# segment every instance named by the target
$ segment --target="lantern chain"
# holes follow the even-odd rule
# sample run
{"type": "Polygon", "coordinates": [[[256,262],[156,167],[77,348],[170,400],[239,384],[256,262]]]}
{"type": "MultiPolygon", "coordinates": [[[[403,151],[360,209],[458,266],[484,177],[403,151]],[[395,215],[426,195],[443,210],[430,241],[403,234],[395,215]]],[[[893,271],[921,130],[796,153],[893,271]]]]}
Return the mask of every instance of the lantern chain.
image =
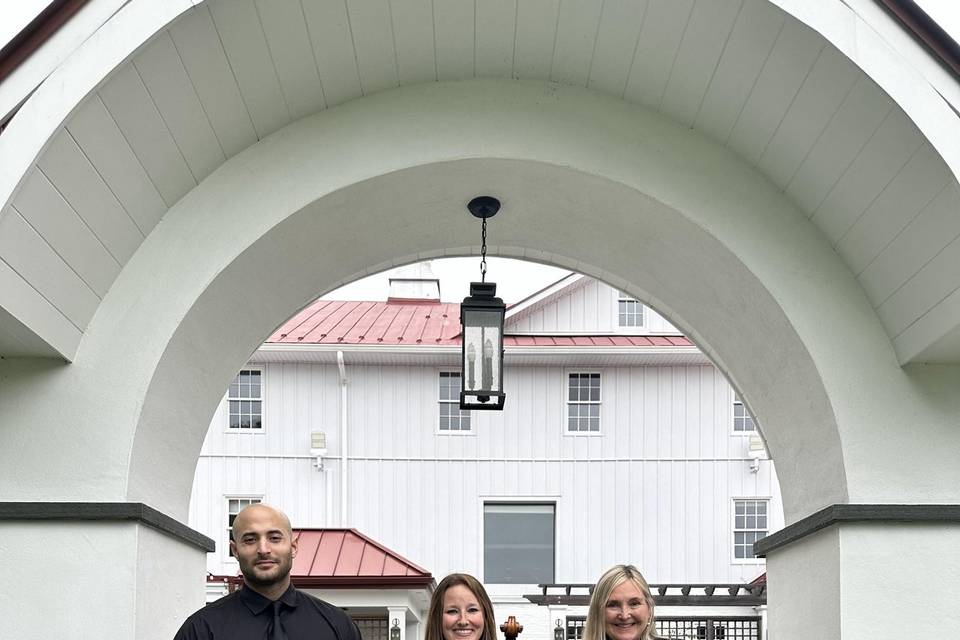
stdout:
{"type": "Polygon", "coordinates": [[[480,265],[481,269],[481,282],[485,282],[486,270],[487,270],[486,255],[486,246],[487,224],[487,218],[482,218],[482,236],[481,257],[481,261],[480,265]]]}

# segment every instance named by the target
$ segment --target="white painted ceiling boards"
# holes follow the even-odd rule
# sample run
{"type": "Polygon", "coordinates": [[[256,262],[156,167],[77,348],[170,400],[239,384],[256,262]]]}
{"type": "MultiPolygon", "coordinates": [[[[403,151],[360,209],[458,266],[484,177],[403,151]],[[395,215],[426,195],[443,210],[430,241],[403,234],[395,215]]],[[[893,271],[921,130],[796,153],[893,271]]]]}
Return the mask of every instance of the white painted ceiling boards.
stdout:
{"type": "Polygon", "coordinates": [[[45,145],[0,212],[0,355],[72,356],[99,303],[121,270],[169,207],[232,156],[297,119],[375,92],[418,83],[496,77],[578,85],[654,110],[734,151],[786,194],[820,231],[857,277],[903,360],[960,361],[960,189],[955,175],[910,118],[877,84],[823,37],[767,0],[280,0],[213,0],[196,5],[155,35],[81,103],[45,145]]]}

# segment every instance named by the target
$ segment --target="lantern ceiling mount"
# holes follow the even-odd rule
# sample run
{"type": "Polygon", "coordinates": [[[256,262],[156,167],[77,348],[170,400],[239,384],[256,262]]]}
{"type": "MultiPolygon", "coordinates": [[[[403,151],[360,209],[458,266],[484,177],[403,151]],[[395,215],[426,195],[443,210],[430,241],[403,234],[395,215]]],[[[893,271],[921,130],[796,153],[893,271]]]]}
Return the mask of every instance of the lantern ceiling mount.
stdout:
{"type": "Polygon", "coordinates": [[[480,218],[485,220],[492,217],[497,214],[501,206],[500,202],[497,198],[490,196],[479,196],[474,198],[467,204],[467,208],[474,217],[480,218]]]}

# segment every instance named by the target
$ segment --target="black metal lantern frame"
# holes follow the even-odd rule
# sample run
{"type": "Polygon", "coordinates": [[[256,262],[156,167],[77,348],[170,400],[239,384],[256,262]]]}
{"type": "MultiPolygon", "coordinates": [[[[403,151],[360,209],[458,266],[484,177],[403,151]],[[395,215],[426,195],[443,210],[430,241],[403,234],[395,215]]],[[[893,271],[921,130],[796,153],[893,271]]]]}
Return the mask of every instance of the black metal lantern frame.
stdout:
{"type": "Polygon", "coordinates": [[[503,410],[505,398],[503,387],[503,330],[506,306],[502,300],[496,296],[496,283],[485,283],[486,267],[486,219],[496,214],[500,206],[499,200],[488,196],[482,196],[472,200],[468,205],[471,214],[482,219],[481,282],[471,282],[470,295],[464,299],[460,307],[462,347],[460,409],[503,410]]]}

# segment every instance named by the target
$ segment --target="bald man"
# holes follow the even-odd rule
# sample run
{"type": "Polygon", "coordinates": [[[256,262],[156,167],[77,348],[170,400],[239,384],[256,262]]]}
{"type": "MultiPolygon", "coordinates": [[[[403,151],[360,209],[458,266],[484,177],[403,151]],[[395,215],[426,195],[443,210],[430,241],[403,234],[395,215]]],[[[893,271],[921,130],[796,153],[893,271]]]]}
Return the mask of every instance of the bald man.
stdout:
{"type": "Polygon", "coordinates": [[[361,640],[358,628],[343,611],[292,586],[290,574],[297,547],[288,517],[279,510],[261,503],[249,506],[241,511],[234,520],[231,549],[238,560],[244,579],[243,588],[197,611],[186,620],[174,640],[216,640],[228,638],[232,640],[361,640]]]}

